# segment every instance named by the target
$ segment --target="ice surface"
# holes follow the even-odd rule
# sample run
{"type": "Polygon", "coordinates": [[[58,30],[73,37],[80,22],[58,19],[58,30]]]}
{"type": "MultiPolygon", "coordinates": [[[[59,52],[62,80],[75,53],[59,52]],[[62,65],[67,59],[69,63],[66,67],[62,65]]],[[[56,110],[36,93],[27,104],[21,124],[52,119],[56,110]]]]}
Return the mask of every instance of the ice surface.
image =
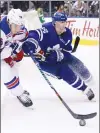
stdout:
{"type": "Polygon", "coordinates": [[[2,114],[1,121],[1,133],[99,133],[99,47],[97,46],[79,46],[77,52],[74,54],[78,57],[86,64],[94,77],[95,83],[93,87],[96,94],[96,102],[89,102],[85,96],[80,92],[71,87],[63,81],[48,77],[51,82],[62,97],[65,101],[71,108],[74,112],[78,113],[85,114],[97,111],[98,115],[94,118],[86,121],[86,123],[87,123],[85,127],[80,127],[79,125],[79,121],[74,119],[60,101],[57,97],[54,92],[49,86],[44,79],[32,61],[31,58],[24,58],[20,65],[19,70],[21,83],[25,89],[27,89],[30,93],[34,103],[34,110],[31,110],[24,107],[20,104],[18,100],[9,93],[3,85],[1,86],[2,97],[1,116],[2,114]]]}

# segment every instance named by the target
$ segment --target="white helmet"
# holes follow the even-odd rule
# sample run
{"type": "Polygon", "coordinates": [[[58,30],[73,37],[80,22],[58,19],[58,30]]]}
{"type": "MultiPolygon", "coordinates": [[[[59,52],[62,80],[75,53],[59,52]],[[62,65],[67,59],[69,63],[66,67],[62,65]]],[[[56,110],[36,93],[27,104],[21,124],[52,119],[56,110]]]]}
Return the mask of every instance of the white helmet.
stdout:
{"type": "Polygon", "coordinates": [[[14,9],[12,8],[9,12],[7,16],[7,22],[8,20],[10,24],[15,23],[13,24],[20,25],[24,25],[23,12],[19,9],[14,9]]]}

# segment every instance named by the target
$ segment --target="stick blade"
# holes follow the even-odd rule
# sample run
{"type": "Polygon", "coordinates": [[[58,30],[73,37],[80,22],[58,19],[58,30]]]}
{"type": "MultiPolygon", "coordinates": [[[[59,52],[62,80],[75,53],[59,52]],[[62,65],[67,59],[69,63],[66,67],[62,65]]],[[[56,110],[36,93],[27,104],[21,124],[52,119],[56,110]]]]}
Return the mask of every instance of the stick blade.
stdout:
{"type": "Polygon", "coordinates": [[[97,112],[94,112],[94,113],[83,115],[78,114],[74,114],[73,118],[74,117],[76,119],[89,119],[94,118],[97,114],[97,112]]]}

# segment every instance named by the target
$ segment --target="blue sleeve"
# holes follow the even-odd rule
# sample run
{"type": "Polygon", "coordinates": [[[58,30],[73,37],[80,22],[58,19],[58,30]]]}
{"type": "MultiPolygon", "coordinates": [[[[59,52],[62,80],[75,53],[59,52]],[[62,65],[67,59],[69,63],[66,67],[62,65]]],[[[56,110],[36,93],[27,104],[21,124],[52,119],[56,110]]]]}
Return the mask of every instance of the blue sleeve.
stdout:
{"type": "Polygon", "coordinates": [[[38,33],[34,30],[30,30],[32,31],[29,31],[28,38],[33,38],[37,41],[39,41],[39,37],[38,33]]]}
{"type": "Polygon", "coordinates": [[[24,42],[26,42],[35,46],[35,48],[38,48],[39,44],[39,37],[38,33],[34,30],[30,30],[32,31],[29,31],[28,36],[24,42]]]}
{"type": "Polygon", "coordinates": [[[44,32],[42,27],[41,29],[33,30],[29,31],[28,39],[29,38],[33,38],[37,41],[39,42],[43,40],[44,32]]]}
{"type": "Polygon", "coordinates": [[[67,45],[65,45],[65,49],[70,52],[72,51],[72,34],[71,30],[67,28],[67,32],[68,40],[67,45]]]}
{"type": "Polygon", "coordinates": [[[36,53],[34,52],[39,52],[41,49],[39,45],[39,37],[38,33],[34,30],[30,30],[32,31],[29,31],[28,37],[27,37],[22,46],[22,48],[25,54],[30,54],[30,52],[36,53]]]}
{"type": "MultiPolygon", "coordinates": [[[[26,40],[31,40],[31,42],[33,42],[35,44],[41,45],[41,41],[42,42],[42,44],[45,39],[43,38],[46,38],[46,34],[48,34],[48,30],[44,27],[41,28],[36,30],[30,30],[28,35],[28,39],[26,40]]],[[[41,47],[41,46],[40,45],[40,47],[41,47]]]]}
{"type": "Polygon", "coordinates": [[[41,50],[40,41],[42,41],[43,37],[43,34],[42,29],[38,29],[36,30],[30,30],[28,34],[28,36],[24,42],[23,47],[24,51],[26,51],[25,53],[28,53],[30,51],[27,51],[27,49],[28,48],[32,50],[34,52],[39,52],[41,50]]]}

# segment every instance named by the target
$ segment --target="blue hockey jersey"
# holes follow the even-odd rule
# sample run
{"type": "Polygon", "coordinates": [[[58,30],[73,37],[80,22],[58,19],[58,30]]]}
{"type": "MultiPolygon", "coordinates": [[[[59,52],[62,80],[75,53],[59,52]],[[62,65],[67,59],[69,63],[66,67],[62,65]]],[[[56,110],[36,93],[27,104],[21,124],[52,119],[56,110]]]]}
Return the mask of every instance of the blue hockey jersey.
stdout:
{"type": "Polygon", "coordinates": [[[52,49],[58,49],[62,48],[67,50],[68,51],[72,51],[72,45],[71,47],[72,39],[72,34],[70,30],[71,29],[66,28],[66,30],[63,34],[59,35],[57,35],[54,25],[53,26],[52,22],[51,22],[44,24],[41,29],[33,30],[29,31],[28,39],[29,38],[34,38],[30,41],[34,41],[32,42],[36,45],[39,44],[40,48],[45,52],[46,52],[52,49]]]}

